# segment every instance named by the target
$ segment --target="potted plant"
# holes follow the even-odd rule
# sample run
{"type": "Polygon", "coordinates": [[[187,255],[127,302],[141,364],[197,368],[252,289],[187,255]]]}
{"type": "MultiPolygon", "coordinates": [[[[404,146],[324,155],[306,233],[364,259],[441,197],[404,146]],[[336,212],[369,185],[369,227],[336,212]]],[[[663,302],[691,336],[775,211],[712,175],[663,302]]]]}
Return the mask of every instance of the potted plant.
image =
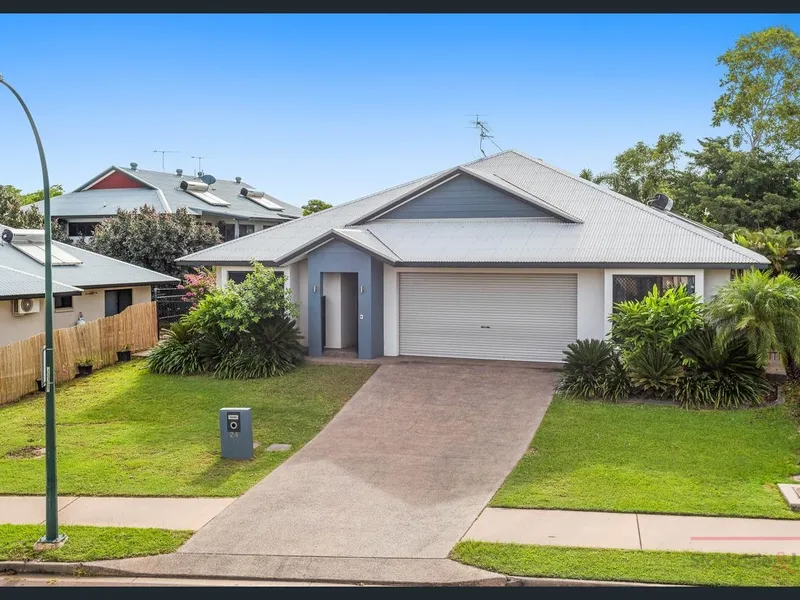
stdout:
{"type": "Polygon", "coordinates": [[[76,363],[78,371],[78,376],[83,377],[90,375],[92,372],[93,364],[93,360],[90,358],[80,358],[76,363]]]}
{"type": "Polygon", "coordinates": [[[117,356],[118,362],[127,362],[131,360],[131,352],[130,345],[126,344],[123,349],[117,352],[117,356]]]}

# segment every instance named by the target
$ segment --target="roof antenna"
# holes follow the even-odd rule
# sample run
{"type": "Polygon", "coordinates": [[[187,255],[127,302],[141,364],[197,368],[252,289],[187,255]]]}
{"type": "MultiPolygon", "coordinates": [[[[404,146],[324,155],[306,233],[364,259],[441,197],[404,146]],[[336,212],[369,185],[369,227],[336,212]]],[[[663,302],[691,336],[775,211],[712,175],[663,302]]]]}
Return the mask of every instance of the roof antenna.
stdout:
{"type": "Polygon", "coordinates": [[[480,151],[485,158],[487,155],[483,148],[484,139],[487,139],[493,143],[496,148],[502,152],[502,150],[496,142],[494,142],[494,136],[490,135],[490,131],[488,126],[488,122],[480,120],[480,117],[485,115],[476,114],[474,122],[471,122],[471,126],[475,129],[479,131],[479,135],[480,139],[479,146],[480,151]]]}
{"type": "Polygon", "coordinates": [[[155,150],[152,152],[157,153],[161,153],[162,155],[162,172],[165,172],[165,158],[164,158],[166,153],[177,153],[180,151],[164,150],[155,150]]]}
{"type": "Polygon", "coordinates": [[[203,156],[191,156],[191,158],[196,159],[198,159],[198,168],[195,173],[195,175],[201,174],[200,175],[202,176],[203,171],[202,170],[202,159],[206,158],[210,158],[209,157],[203,156]]]}

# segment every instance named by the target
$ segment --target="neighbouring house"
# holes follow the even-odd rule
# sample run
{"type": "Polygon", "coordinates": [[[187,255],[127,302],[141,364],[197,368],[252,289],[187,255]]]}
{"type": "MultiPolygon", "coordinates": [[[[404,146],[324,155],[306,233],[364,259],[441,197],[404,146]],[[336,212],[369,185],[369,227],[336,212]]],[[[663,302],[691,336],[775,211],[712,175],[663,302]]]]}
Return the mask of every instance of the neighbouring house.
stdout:
{"type": "MultiPolygon", "coordinates": [[[[68,235],[75,239],[92,236],[95,228],[102,219],[114,216],[119,208],[131,210],[147,205],[154,206],[157,212],[170,213],[183,206],[198,218],[218,228],[224,241],[235,239],[302,216],[302,210],[255,189],[237,177],[235,181],[217,180],[210,185],[201,180],[201,175],[185,175],[180,168],[174,173],[140,170],[135,162],[128,168],[111,166],[72,192],[51,199],[51,216],[66,226],[68,235]]],[[[35,204],[43,213],[43,203],[39,202],[35,204]]]]}
{"type": "MultiPolygon", "coordinates": [[[[53,242],[52,250],[54,309],[54,328],[62,328],[74,326],[81,312],[86,322],[119,313],[132,304],[151,301],[151,286],[178,283],[178,279],[137,266],[58,242],[53,242]]],[[[0,347],[30,337],[44,331],[44,299],[45,291],[44,268],[44,231],[14,229],[0,225],[2,236],[0,240],[0,347]]]]}
{"type": "Polygon", "coordinates": [[[615,302],[641,298],[655,285],[662,288],[683,284],[706,299],[731,278],[732,270],[768,266],[767,258],[725,239],[721,233],[665,210],[640,203],[517,151],[507,151],[355,200],[271,229],[191,254],[176,261],[184,265],[216,265],[220,283],[243,275],[251,258],[282,271],[300,307],[299,325],[307,339],[309,355],[320,356],[326,349],[351,348],[362,358],[398,355],[561,362],[565,346],[579,338],[602,338],[610,331],[608,317],[615,302]]]}

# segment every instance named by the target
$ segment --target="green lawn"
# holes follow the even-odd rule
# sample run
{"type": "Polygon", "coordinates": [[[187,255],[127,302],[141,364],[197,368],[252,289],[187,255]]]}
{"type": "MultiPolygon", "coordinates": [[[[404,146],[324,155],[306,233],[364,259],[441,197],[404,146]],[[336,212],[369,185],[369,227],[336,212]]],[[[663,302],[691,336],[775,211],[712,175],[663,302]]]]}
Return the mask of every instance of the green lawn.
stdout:
{"type": "MultiPolygon", "coordinates": [[[[285,376],[261,380],[225,381],[206,376],[153,375],[141,360],[105,368],[85,379],[74,380],[57,388],[58,493],[71,495],[212,496],[238,496],[283,462],[289,455],[313,438],[373,373],[373,367],[322,365],[305,365],[285,376]],[[252,461],[232,461],[220,459],[218,424],[219,407],[253,407],[254,439],[261,443],[252,461]],[[265,452],[270,443],[291,443],[291,452],[265,452]]],[[[0,408],[3,435],[0,439],[0,494],[44,494],[44,458],[25,456],[23,448],[44,446],[44,411],[43,394],[0,408]]]]}
{"type": "Polygon", "coordinates": [[[679,408],[641,404],[615,404],[568,399],[556,396],[528,450],[491,502],[492,506],[610,511],[785,518],[800,518],[800,514],[790,511],[777,489],[776,482],[790,482],[790,477],[800,471],[797,465],[800,442],[797,427],[784,407],[728,411],[690,411],[679,408]]]}
{"type": "Polygon", "coordinates": [[[157,529],[77,526],[64,526],[60,531],[68,536],[68,541],[61,549],[34,553],[33,545],[44,533],[44,527],[40,525],[0,525],[0,561],[37,560],[55,562],[85,562],[97,560],[153,555],[174,552],[192,535],[192,531],[178,531],[157,529]]]}
{"type": "Polygon", "coordinates": [[[727,586],[800,586],[800,561],[794,556],[739,555],[735,554],[577,548],[508,544],[468,541],[458,543],[451,553],[451,557],[463,563],[504,574],[521,576],[700,585],[727,586]]]}

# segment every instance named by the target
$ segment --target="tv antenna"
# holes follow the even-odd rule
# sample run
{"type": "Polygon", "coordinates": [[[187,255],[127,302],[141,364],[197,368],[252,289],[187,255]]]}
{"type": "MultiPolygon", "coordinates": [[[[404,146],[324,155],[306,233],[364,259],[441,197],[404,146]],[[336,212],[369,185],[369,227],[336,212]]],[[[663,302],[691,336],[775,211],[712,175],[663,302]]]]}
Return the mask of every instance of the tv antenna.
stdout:
{"type": "Polygon", "coordinates": [[[480,119],[480,117],[487,115],[475,114],[475,120],[471,122],[471,127],[479,131],[479,147],[480,151],[484,157],[486,157],[486,153],[483,148],[484,140],[489,140],[498,150],[503,151],[494,140],[494,136],[490,134],[488,122],[480,119]]]}
{"type": "Polygon", "coordinates": [[[198,168],[195,174],[200,173],[202,173],[202,159],[206,158],[210,158],[206,156],[191,156],[191,158],[196,159],[198,159],[198,168]]]}
{"type": "Polygon", "coordinates": [[[161,153],[162,155],[162,171],[165,171],[165,154],[168,153],[179,153],[179,151],[165,150],[155,150],[152,152],[157,153],[161,153]]]}

